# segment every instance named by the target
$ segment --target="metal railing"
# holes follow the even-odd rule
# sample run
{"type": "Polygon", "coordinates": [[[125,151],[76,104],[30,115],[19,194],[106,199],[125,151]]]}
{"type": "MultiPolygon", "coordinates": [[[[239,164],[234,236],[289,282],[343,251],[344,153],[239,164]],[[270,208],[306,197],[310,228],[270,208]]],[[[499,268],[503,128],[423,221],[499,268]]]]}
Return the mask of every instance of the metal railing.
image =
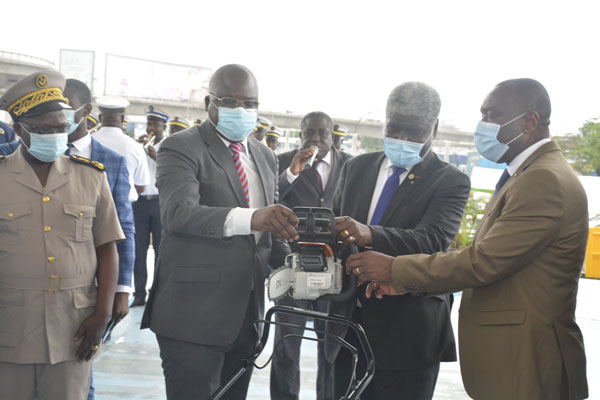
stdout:
{"type": "Polygon", "coordinates": [[[52,61],[42,58],[19,53],[16,53],[8,51],[0,50],[0,58],[5,58],[17,60],[22,61],[27,61],[37,63],[42,63],[53,67],[56,65],[52,61]]]}

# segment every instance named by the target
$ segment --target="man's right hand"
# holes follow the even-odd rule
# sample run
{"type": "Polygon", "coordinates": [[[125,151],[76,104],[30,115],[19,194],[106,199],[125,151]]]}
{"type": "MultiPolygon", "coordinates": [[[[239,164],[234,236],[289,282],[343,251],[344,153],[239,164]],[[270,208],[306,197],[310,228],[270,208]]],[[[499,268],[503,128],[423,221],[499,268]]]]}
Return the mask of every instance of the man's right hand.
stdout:
{"type": "Polygon", "coordinates": [[[299,236],[295,228],[298,226],[298,219],[291,209],[280,205],[276,204],[255,211],[252,216],[251,223],[251,229],[258,231],[267,231],[273,233],[279,238],[292,242],[299,239],[299,236]]]}
{"type": "Polygon", "coordinates": [[[293,175],[297,175],[304,170],[307,160],[311,157],[315,150],[308,148],[298,151],[293,158],[290,165],[290,170],[293,175]]]}

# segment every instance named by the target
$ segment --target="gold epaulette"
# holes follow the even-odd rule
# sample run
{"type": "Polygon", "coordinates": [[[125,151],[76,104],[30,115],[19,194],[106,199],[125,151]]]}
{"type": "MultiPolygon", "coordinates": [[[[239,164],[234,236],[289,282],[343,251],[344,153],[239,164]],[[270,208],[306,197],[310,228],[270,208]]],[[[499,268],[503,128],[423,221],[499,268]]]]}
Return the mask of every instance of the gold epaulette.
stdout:
{"type": "Polygon", "coordinates": [[[3,161],[6,157],[4,155],[0,155],[0,161],[3,161]]]}
{"type": "Polygon", "coordinates": [[[92,167],[100,171],[105,171],[105,168],[103,164],[99,162],[90,160],[86,158],[74,155],[71,155],[70,158],[72,161],[92,167]]]}

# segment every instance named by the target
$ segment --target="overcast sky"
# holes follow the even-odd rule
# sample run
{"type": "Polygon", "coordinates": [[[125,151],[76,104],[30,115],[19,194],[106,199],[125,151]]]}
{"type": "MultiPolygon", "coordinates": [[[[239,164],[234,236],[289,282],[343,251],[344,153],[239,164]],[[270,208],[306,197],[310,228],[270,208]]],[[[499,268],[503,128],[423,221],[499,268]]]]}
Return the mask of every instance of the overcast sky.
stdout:
{"type": "Polygon", "coordinates": [[[526,1],[463,1],[459,0],[367,1],[336,0],[268,1],[160,1],[106,0],[93,2],[32,0],[28,2],[3,2],[0,49],[35,55],[58,61],[58,48],[89,50],[216,68],[227,63],[242,63],[254,71],[259,83],[262,110],[304,112],[320,109],[335,117],[383,119],[387,95],[396,85],[409,80],[425,81],[437,89],[442,97],[441,120],[471,131],[480,117],[479,107],[486,94],[501,80],[519,77],[538,79],[548,89],[553,105],[551,130],[554,135],[577,131],[585,120],[600,117],[600,1],[526,1]]]}

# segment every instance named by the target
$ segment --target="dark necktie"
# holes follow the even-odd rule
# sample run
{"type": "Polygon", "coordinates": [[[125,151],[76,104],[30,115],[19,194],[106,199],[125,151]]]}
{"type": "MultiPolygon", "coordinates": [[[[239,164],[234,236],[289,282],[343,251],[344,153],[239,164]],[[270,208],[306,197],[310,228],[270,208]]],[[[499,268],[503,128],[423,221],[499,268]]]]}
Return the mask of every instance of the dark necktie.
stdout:
{"type": "Polygon", "coordinates": [[[407,169],[392,166],[393,173],[388,177],[386,181],[378,201],[370,223],[372,225],[379,225],[386,209],[397,190],[399,186],[399,176],[407,169]]]}
{"type": "Polygon", "coordinates": [[[504,185],[511,176],[508,171],[509,170],[505,169],[496,185],[494,195],[499,192],[504,185]]]}
{"type": "Polygon", "coordinates": [[[249,188],[249,184],[248,180],[247,175],[242,165],[240,152],[242,152],[244,148],[243,144],[239,143],[233,143],[228,146],[232,152],[235,167],[242,186],[247,203],[250,204],[249,188]]]}
{"type": "Polygon", "coordinates": [[[318,171],[317,166],[319,162],[320,161],[315,161],[312,168],[313,168],[318,184],[319,190],[320,188],[320,193],[324,193],[322,192],[324,191],[322,178],[319,172],[318,171]]]}
{"type": "Polygon", "coordinates": [[[70,156],[71,154],[71,153],[73,146],[71,143],[67,143],[67,145],[68,149],[66,150],[65,155],[70,156]]]}

